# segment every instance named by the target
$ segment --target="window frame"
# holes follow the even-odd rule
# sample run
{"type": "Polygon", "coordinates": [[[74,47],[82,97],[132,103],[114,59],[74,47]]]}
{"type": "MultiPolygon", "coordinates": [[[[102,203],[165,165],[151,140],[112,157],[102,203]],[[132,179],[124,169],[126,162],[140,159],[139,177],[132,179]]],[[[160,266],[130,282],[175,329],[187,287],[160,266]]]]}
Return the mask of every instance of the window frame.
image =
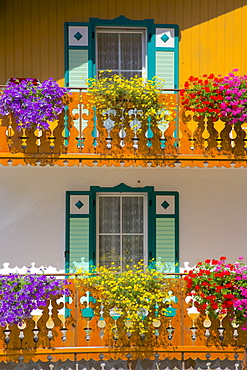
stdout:
{"type": "MultiPolygon", "coordinates": [[[[96,194],[96,265],[100,264],[99,263],[99,238],[100,234],[99,229],[99,198],[102,197],[122,197],[120,198],[127,197],[135,197],[133,196],[143,197],[143,233],[140,235],[143,235],[143,259],[145,266],[148,262],[148,198],[147,193],[138,192],[132,193],[134,192],[114,192],[110,193],[106,192],[100,192],[96,194]]],[[[120,260],[122,257],[122,244],[120,241],[120,249],[121,247],[120,256],[120,260]]],[[[121,230],[119,234],[122,237],[125,233],[121,230]]],[[[121,214],[122,209],[120,207],[120,221],[122,212],[121,214]]],[[[119,225],[122,225],[121,221],[119,225]]],[[[119,233],[115,233],[115,235],[117,234],[119,233]]],[[[111,234],[114,235],[114,233],[111,234]]],[[[138,233],[132,233],[137,234],[138,233]]]]}
{"type": "MultiPolygon", "coordinates": [[[[101,69],[99,69],[98,64],[98,34],[101,33],[113,33],[118,34],[118,35],[127,33],[132,34],[141,34],[142,36],[142,77],[145,77],[147,74],[148,59],[147,50],[147,27],[140,27],[142,28],[134,27],[116,27],[110,26],[106,27],[100,26],[96,26],[96,31],[95,36],[96,34],[95,47],[95,53],[96,73],[97,77],[101,69]]],[[[121,56],[119,59],[118,72],[117,71],[116,73],[114,69],[114,74],[122,74],[122,70],[124,72],[130,72],[133,70],[123,70],[120,63],[121,61],[121,56]]],[[[120,52],[120,42],[118,45],[120,52]]],[[[107,68],[110,69],[112,68],[107,68]]]]}

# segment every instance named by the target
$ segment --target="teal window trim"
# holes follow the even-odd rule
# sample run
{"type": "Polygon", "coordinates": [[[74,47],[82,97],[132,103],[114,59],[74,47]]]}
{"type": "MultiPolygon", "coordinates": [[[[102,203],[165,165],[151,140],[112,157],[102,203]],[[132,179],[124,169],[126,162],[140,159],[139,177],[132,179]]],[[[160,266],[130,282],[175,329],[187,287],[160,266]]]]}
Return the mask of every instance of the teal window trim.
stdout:
{"type": "Polygon", "coordinates": [[[174,46],[174,48],[170,47],[164,48],[160,47],[156,47],[156,51],[175,51],[176,50],[174,46]]]}
{"type": "Polygon", "coordinates": [[[83,215],[77,214],[72,214],[70,215],[70,219],[73,218],[88,218],[88,215],[82,214],[83,215]]]}
{"type": "Polygon", "coordinates": [[[106,187],[92,186],[90,187],[90,191],[95,192],[120,192],[118,193],[125,192],[149,192],[154,191],[154,187],[153,186],[139,187],[131,187],[123,183],[120,184],[114,187],[106,187]]]}
{"type": "Polygon", "coordinates": [[[65,80],[65,86],[69,86],[69,56],[68,49],[69,51],[68,33],[68,29],[69,23],[67,22],[65,23],[64,24],[64,36],[65,34],[64,41],[64,50],[65,70],[64,78],[65,80]]]}
{"type": "Polygon", "coordinates": [[[90,270],[93,266],[96,266],[96,237],[97,239],[96,230],[96,192],[93,191],[91,186],[90,189],[89,210],[89,221],[90,225],[89,230],[89,261],[90,261],[89,266],[90,270]]]}
{"type": "MultiPolygon", "coordinates": [[[[147,193],[148,203],[148,220],[156,220],[151,209],[152,204],[149,202],[153,200],[154,186],[138,187],[131,187],[122,183],[114,187],[104,187],[94,186],[90,187],[90,192],[91,190],[93,204],[92,207],[92,213],[94,221],[93,222],[93,231],[91,235],[92,241],[90,248],[91,252],[91,256],[90,261],[92,258],[94,266],[96,263],[96,197],[97,193],[129,193],[127,192],[136,193],[147,193]]],[[[149,221],[148,222],[148,251],[147,249],[148,256],[148,260],[152,259],[155,254],[155,232],[152,231],[149,225],[149,221]]],[[[155,228],[152,230],[155,231],[155,228]]]]}
{"type": "Polygon", "coordinates": [[[88,50],[88,47],[86,46],[71,46],[70,45],[69,50],[88,50]]]}
{"type": "Polygon", "coordinates": [[[120,16],[115,18],[111,20],[109,19],[105,19],[97,18],[93,17],[89,18],[89,22],[96,24],[97,26],[101,26],[124,27],[128,27],[126,26],[133,27],[146,27],[154,24],[154,20],[152,19],[138,20],[134,20],[124,17],[126,16],[121,15],[120,16]]]}

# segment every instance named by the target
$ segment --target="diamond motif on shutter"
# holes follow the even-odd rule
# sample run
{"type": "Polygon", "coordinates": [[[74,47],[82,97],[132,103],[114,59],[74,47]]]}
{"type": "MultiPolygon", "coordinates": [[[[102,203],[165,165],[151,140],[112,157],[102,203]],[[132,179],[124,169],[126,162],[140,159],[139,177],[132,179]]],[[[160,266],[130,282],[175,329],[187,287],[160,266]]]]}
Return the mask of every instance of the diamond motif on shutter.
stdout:
{"type": "Polygon", "coordinates": [[[74,38],[78,41],[84,36],[79,32],[77,32],[74,36],[74,38]]]}
{"type": "Polygon", "coordinates": [[[76,203],[75,202],[75,206],[79,209],[80,209],[84,206],[84,202],[83,204],[80,200],[76,203]]]}
{"type": "Polygon", "coordinates": [[[169,36],[168,38],[167,34],[163,34],[161,37],[161,40],[165,43],[169,40],[169,36]]]}
{"type": "Polygon", "coordinates": [[[165,209],[167,209],[168,208],[170,204],[166,201],[165,201],[160,205],[165,209]]]}

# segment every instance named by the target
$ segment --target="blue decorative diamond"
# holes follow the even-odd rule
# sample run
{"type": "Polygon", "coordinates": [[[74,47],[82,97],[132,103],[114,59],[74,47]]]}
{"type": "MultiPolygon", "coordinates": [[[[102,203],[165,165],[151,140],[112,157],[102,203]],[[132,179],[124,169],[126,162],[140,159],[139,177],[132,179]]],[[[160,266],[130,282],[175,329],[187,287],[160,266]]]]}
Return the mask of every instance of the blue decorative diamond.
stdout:
{"type": "Polygon", "coordinates": [[[160,205],[165,209],[166,209],[170,206],[168,202],[166,201],[165,201],[160,205]]]}
{"type": "Polygon", "coordinates": [[[161,38],[161,39],[164,43],[168,41],[169,39],[169,37],[165,34],[163,34],[161,38]]]}
{"type": "Polygon", "coordinates": [[[75,206],[79,209],[80,209],[84,206],[84,202],[83,204],[80,200],[76,203],[75,202],[75,206]]]}
{"type": "Polygon", "coordinates": [[[79,32],[77,32],[74,36],[74,38],[78,39],[76,40],[78,41],[84,36],[79,32]]]}

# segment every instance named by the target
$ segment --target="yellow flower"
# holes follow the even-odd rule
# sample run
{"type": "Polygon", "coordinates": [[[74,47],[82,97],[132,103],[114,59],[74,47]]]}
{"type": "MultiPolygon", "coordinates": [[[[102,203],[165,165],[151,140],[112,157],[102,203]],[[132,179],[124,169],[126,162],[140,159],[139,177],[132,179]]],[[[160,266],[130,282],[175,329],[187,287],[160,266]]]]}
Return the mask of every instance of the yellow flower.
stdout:
{"type": "MultiPolygon", "coordinates": [[[[153,268],[151,269],[144,265],[143,261],[140,261],[130,270],[128,265],[125,271],[119,273],[119,267],[115,267],[113,263],[109,268],[101,266],[96,267],[92,272],[84,272],[78,269],[77,273],[82,273],[81,277],[76,279],[76,283],[79,288],[85,286],[87,290],[99,291],[98,302],[104,305],[105,310],[115,307],[121,310],[123,319],[130,319],[132,322],[132,331],[136,330],[140,333],[145,333],[150,326],[148,323],[151,319],[151,314],[155,309],[156,315],[163,312],[164,299],[170,295],[168,293],[171,289],[171,284],[160,272],[153,268]],[[145,308],[150,314],[146,317],[140,314],[140,310],[145,308]]],[[[98,305],[98,310],[100,309],[98,305]]]]}

